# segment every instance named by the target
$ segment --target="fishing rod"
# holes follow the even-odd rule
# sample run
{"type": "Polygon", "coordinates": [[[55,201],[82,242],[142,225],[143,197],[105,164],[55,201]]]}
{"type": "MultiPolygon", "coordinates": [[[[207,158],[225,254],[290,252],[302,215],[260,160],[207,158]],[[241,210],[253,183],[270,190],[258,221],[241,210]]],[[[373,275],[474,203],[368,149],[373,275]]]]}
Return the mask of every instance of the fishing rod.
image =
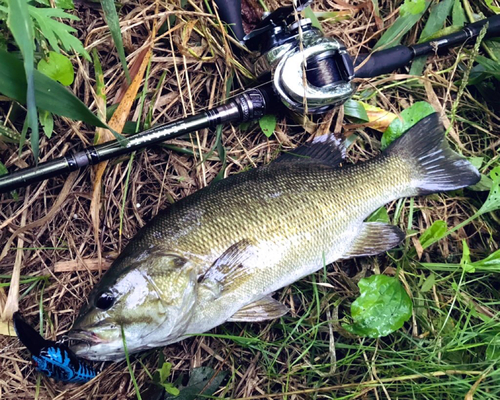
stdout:
{"type": "Polygon", "coordinates": [[[266,16],[254,30],[245,36],[241,21],[241,2],[230,0],[216,0],[221,16],[235,37],[250,50],[260,53],[254,64],[255,72],[261,82],[271,82],[260,87],[247,90],[237,95],[225,104],[175,122],[164,124],[136,134],[128,136],[125,144],[113,141],[89,147],[77,152],[32,167],[19,170],[0,178],[0,193],[7,192],[125,154],[202,129],[228,123],[237,124],[258,119],[281,103],[289,109],[299,113],[320,114],[342,104],[357,91],[353,78],[369,78],[392,72],[410,64],[414,58],[435,53],[453,47],[463,45],[477,37],[487,24],[487,28],[484,38],[500,36],[500,14],[468,25],[459,31],[430,41],[410,46],[400,45],[353,59],[339,40],[325,36],[313,26],[310,19],[297,17],[296,11],[302,11],[312,0],[299,1],[296,7],[281,7],[266,16]]]}

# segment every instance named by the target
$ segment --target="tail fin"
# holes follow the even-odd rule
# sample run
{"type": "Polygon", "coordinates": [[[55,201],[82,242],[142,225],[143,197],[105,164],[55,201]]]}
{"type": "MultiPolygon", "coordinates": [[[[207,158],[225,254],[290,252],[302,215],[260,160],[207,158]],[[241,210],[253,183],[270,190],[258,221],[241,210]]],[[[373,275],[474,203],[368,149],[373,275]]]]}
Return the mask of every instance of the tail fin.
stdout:
{"type": "Polygon", "coordinates": [[[387,148],[386,155],[395,156],[406,161],[411,169],[414,185],[417,189],[419,194],[428,194],[437,192],[453,190],[475,184],[480,180],[480,175],[476,168],[463,157],[451,150],[445,137],[445,130],[440,121],[438,114],[433,113],[420,121],[408,130],[387,148]]]}

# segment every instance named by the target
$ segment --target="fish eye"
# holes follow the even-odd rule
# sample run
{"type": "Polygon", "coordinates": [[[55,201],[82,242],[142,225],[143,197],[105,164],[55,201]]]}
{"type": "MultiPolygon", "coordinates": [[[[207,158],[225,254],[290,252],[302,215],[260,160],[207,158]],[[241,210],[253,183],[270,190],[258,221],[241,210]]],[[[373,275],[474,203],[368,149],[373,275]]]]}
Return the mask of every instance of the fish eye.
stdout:
{"type": "Polygon", "coordinates": [[[95,302],[95,306],[100,309],[103,310],[107,310],[112,307],[115,301],[115,297],[111,294],[108,292],[102,292],[97,298],[95,302]]]}

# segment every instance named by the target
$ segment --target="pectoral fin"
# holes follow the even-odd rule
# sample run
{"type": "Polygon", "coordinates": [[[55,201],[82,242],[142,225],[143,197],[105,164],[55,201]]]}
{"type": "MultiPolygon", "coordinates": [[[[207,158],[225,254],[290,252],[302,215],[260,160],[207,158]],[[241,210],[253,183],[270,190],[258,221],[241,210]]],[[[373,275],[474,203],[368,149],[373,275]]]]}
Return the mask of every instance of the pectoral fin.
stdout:
{"type": "Polygon", "coordinates": [[[253,270],[255,264],[254,260],[256,256],[256,247],[248,240],[244,239],[231,246],[216,260],[203,277],[198,278],[199,282],[207,281],[216,282],[222,286],[222,290],[227,290],[239,285],[246,280],[249,275],[253,270]]]}
{"type": "Polygon", "coordinates": [[[342,258],[345,259],[354,257],[375,255],[391,249],[400,243],[405,237],[404,232],[396,226],[383,223],[373,222],[368,222],[363,224],[362,228],[352,247],[342,258]]]}
{"type": "Polygon", "coordinates": [[[289,309],[281,303],[269,296],[263,298],[244,307],[232,316],[228,321],[235,322],[257,322],[279,318],[287,313],[289,309]]]}

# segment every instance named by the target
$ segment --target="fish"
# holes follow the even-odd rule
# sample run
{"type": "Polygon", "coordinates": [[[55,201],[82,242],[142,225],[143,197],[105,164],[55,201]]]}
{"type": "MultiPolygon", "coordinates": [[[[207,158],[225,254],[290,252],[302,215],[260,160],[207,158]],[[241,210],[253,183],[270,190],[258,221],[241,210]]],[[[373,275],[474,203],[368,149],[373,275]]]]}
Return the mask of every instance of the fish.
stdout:
{"type": "Polygon", "coordinates": [[[31,359],[36,370],[55,380],[70,383],[84,383],[89,381],[98,375],[98,372],[76,356],[67,346],[65,343],[47,340],[43,338],[40,334],[25,321],[20,312],[16,312],[13,316],[14,328],[19,339],[27,348],[31,354],[31,359]]]}
{"type": "Polygon", "coordinates": [[[156,216],[137,233],[91,292],[68,335],[72,349],[77,356],[91,360],[116,361],[124,358],[124,340],[129,354],[174,343],[193,335],[206,332],[226,322],[258,322],[278,318],[289,312],[288,308],[271,296],[274,292],[299,280],[338,260],[375,255],[394,248],[405,238],[405,233],[397,226],[376,222],[365,222],[366,218],[382,206],[396,199],[458,189],[477,183],[481,177],[476,168],[449,147],[443,127],[437,114],[431,114],[414,125],[377,157],[362,163],[347,164],[343,161],[342,146],[337,144],[331,135],[322,136],[264,166],[229,176],[182,199],[156,216]]]}

